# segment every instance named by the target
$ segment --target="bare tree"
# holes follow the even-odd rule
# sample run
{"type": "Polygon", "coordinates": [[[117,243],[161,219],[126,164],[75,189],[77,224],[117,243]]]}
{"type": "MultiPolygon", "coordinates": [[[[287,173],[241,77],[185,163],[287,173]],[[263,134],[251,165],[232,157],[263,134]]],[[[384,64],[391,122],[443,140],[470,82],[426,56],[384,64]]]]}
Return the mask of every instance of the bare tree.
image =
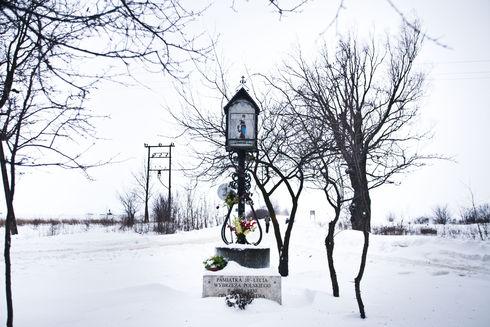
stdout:
{"type": "Polygon", "coordinates": [[[329,205],[333,209],[334,215],[333,219],[328,223],[328,232],[325,238],[325,244],[327,255],[327,259],[332,286],[332,290],[334,297],[339,297],[339,286],[333,256],[335,244],[334,238],[336,226],[340,216],[343,204],[351,199],[346,198],[346,194],[347,187],[344,182],[346,178],[342,170],[342,161],[336,147],[331,133],[322,122],[293,108],[293,116],[299,124],[300,128],[298,132],[303,134],[302,142],[305,147],[309,148],[312,155],[309,161],[306,165],[306,169],[309,173],[307,182],[311,183],[323,192],[329,205]]]}
{"type": "Polygon", "coordinates": [[[281,276],[289,276],[289,251],[290,239],[299,203],[300,196],[304,188],[304,184],[307,177],[305,171],[306,163],[316,154],[316,150],[308,147],[301,132],[301,125],[295,124],[295,114],[289,106],[280,103],[275,105],[262,106],[260,129],[261,133],[258,142],[258,150],[253,158],[252,164],[248,168],[254,179],[268,210],[272,224],[279,256],[279,262],[278,271],[281,276]],[[272,198],[283,186],[285,189],[291,204],[286,230],[283,238],[280,228],[272,198]]]}
{"type": "Polygon", "coordinates": [[[345,179],[345,175],[342,171],[341,162],[339,158],[332,153],[326,152],[319,152],[317,158],[310,163],[310,167],[313,171],[310,181],[317,187],[322,190],[330,207],[331,207],[334,213],[333,219],[331,219],[328,225],[328,232],[324,241],[327,254],[327,259],[332,287],[333,297],[339,297],[339,286],[334,262],[335,234],[336,227],[342,210],[343,204],[349,200],[346,196],[347,187],[344,185],[345,179]]]}
{"type": "Polygon", "coordinates": [[[187,59],[198,60],[206,52],[205,48],[196,46],[196,38],[187,36],[186,27],[200,12],[185,9],[178,0],[152,0],[143,2],[133,0],[111,1],[0,0],[0,161],[7,211],[5,254],[6,269],[7,325],[13,326],[13,313],[10,282],[10,233],[16,233],[14,206],[16,167],[53,166],[85,170],[102,163],[85,163],[82,156],[92,144],[95,135],[92,123],[96,116],[85,107],[85,100],[100,80],[115,77],[115,73],[105,69],[95,71],[86,68],[93,66],[108,66],[121,64],[122,68],[127,71],[133,63],[178,77],[181,72],[180,64],[187,59]]]}
{"type": "Polygon", "coordinates": [[[352,229],[363,231],[364,243],[359,272],[355,279],[355,289],[361,317],[365,318],[364,306],[360,294],[360,283],[365,269],[369,238],[371,215],[371,205],[370,190],[383,184],[392,182],[393,176],[410,168],[422,165],[425,159],[435,157],[420,154],[415,145],[427,135],[415,132],[408,127],[418,114],[418,102],[423,93],[425,74],[414,70],[414,62],[420,50],[422,39],[420,32],[404,25],[397,39],[388,38],[379,52],[375,41],[361,45],[354,37],[342,38],[338,44],[337,51],[332,55],[324,50],[320,59],[309,64],[300,54],[293,64],[286,65],[280,76],[270,81],[302,115],[311,117],[317,125],[320,121],[331,131],[335,146],[343,161],[353,194],[350,206],[352,229]]]}
{"type": "Polygon", "coordinates": [[[138,198],[137,192],[134,190],[128,190],[130,191],[123,192],[118,194],[118,197],[122,206],[123,206],[124,212],[123,222],[122,223],[123,227],[133,227],[135,220],[135,216],[138,211],[140,207],[140,202],[138,198]]]}
{"type": "Polygon", "coordinates": [[[447,205],[443,205],[445,206],[436,206],[433,210],[433,222],[436,224],[440,224],[444,225],[450,223],[451,219],[451,214],[449,210],[447,205]]]}
{"type": "MultiPolygon", "coordinates": [[[[282,0],[284,1],[278,0],[265,0],[264,3],[271,7],[278,13],[281,18],[283,14],[288,13],[298,12],[303,6],[307,4],[310,0],[282,0]]],[[[237,0],[231,0],[231,8],[236,11],[236,4],[237,0]]]]}
{"type": "Polygon", "coordinates": [[[337,178],[332,175],[329,170],[328,163],[324,167],[322,174],[325,181],[323,189],[328,202],[334,211],[334,218],[329,222],[327,235],[325,239],[325,245],[327,253],[327,257],[332,287],[334,297],[339,297],[339,289],[336,271],[335,268],[333,255],[334,251],[335,243],[334,239],[336,226],[339,219],[342,207],[342,203],[344,202],[343,181],[340,173],[337,178]]]}
{"type": "MultiPolygon", "coordinates": [[[[207,51],[195,46],[195,38],[186,37],[186,25],[201,12],[187,11],[178,1],[160,0],[141,2],[132,0],[83,2],[46,0],[42,1],[2,1],[0,3],[0,78],[1,84],[0,103],[2,140],[6,143],[2,164],[10,164],[15,172],[15,166],[32,167],[51,165],[86,170],[87,166],[80,160],[84,150],[79,148],[72,152],[66,145],[71,141],[80,141],[95,136],[91,121],[95,116],[83,105],[87,97],[101,79],[115,77],[108,70],[86,71],[87,63],[121,63],[128,69],[132,62],[176,76],[180,73],[180,63],[187,59],[197,59],[207,51]]],[[[14,174],[10,175],[10,195],[5,198],[13,198],[14,174]]],[[[90,148],[91,142],[81,142],[90,148]]],[[[8,185],[4,176],[4,188],[8,185]]],[[[14,217],[11,225],[15,227],[14,217]]]]}
{"type": "MultiPolygon", "coordinates": [[[[133,181],[134,185],[134,190],[138,199],[141,203],[146,204],[153,198],[154,192],[155,183],[153,178],[151,178],[151,172],[146,161],[145,161],[137,172],[132,172],[133,181]]],[[[146,211],[147,211],[147,207],[145,204],[145,209],[144,222],[147,223],[149,222],[149,216],[146,211]]],[[[160,178],[160,173],[157,177],[160,182],[163,185],[160,178]]]]}

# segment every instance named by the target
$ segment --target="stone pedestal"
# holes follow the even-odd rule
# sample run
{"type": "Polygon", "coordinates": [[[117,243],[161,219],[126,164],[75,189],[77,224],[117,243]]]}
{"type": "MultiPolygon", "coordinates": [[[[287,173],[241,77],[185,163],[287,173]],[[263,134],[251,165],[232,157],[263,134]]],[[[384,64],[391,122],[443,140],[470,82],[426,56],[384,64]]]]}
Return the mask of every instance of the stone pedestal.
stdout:
{"type": "Polygon", "coordinates": [[[221,247],[216,247],[216,255],[221,255],[229,261],[234,261],[244,267],[253,268],[268,268],[270,265],[270,248],[264,248],[248,246],[223,246],[221,247]]]}

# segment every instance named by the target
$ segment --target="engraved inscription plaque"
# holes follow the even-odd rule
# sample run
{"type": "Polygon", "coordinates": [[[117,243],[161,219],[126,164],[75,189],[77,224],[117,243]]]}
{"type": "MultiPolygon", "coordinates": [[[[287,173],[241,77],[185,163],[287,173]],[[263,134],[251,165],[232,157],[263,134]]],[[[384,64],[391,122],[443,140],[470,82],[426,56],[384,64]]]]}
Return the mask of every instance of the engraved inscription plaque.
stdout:
{"type": "Polygon", "coordinates": [[[239,290],[251,292],[255,298],[265,298],[277,302],[281,305],[281,276],[244,275],[216,275],[203,275],[203,297],[224,297],[234,290],[239,290]]]}

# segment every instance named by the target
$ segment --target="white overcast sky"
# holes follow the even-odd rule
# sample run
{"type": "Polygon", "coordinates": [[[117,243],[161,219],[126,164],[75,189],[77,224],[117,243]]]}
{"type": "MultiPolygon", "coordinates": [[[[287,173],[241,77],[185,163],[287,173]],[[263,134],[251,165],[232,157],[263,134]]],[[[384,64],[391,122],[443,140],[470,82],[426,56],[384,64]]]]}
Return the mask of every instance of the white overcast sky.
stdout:
{"type": "MultiPolygon", "coordinates": [[[[418,15],[427,34],[452,48],[450,51],[427,40],[419,61],[420,65],[430,71],[430,86],[422,103],[423,122],[433,127],[435,136],[427,150],[455,157],[456,162],[439,161],[400,178],[401,186],[388,186],[372,192],[374,220],[383,220],[389,211],[407,218],[429,213],[436,204],[447,204],[455,216],[461,207],[470,203],[468,187],[472,188],[477,203],[490,202],[490,164],[489,143],[490,105],[488,99],[490,91],[490,0],[449,1],[439,0],[421,1],[393,1],[407,16],[418,15]]],[[[54,169],[41,169],[27,172],[19,177],[15,203],[18,215],[26,217],[69,215],[83,216],[89,213],[97,215],[110,211],[117,213],[122,211],[116,194],[133,184],[131,172],[140,171],[146,155],[144,143],[150,144],[175,142],[175,160],[184,166],[189,163],[182,160],[188,150],[183,142],[164,137],[175,132],[163,107],[176,104],[170,84],[160,76],[139,76],[151,89],[138,86],[127,87],[111,84],[101,84],[98,91],[92,95],[90,106],[98,113],[109,114],[112,118],[98,123],[99,134],[108,140],[99,142],[92,155],[94,159],[107,159],[116,154],[126,161],[91,171],[95,181],[87,181],[79,172],[54,169]]],[[[345,0],[339,19],[326,31],[338,8],[338,0],[316,0],[306,4],[300,13],[284,15],[281,19],[267,4],[267,0],[236,0],[234,10],[229,7],[234,1],[220,0],[210,6],[193,28],[206,34],[218,36],[220,53],[230,67],[230,76],[236,76],[237,86],[241,75],[251,72],[269,73],[298,45],[307,56],[313,56],[323,42],[334,44],[335,34],[354,30],[361,38],[373,34],[395,33],[400,25],[400,18],[386,0],[345,0]]],[[[306,194],[302,201],[302,210],[322,210],[314,195],[306,194]]],[[[174,174],[176,184],[185,185],[186,181],[180,172],[174,174]]],[[[208,194],[210,202],[217,202],[216,191],[213,187],[208,194]]],[[[188,1],[192,6],[206,1],[188,1]]],[[[1,211],[6,212],[2,203],[1,211]]]]}

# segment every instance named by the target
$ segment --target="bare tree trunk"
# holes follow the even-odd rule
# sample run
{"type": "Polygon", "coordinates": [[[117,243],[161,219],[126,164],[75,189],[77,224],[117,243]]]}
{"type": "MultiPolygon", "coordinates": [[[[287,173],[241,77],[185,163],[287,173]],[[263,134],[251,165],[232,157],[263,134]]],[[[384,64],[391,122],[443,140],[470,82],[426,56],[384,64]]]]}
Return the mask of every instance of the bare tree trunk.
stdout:
{"type": "Polygon", "coordinates": [[[364,161],[359,165],[363,166],[357,170],[355,167],[350,169],[349,175],[354,194],[350,208],[352,229],[360,231],[370,231],[370,213],[371,203],[366,175],[366,171],[364,167],[364,161]]]}
{"type": "Polygon", "coordinates": [[[281,252],[280,253],[279,263],[278,270],[279,274],[283,277],[287,277],[289,273],[288,266],[288,249],[283,247],[283,248],[281,252]]]}
{"type": "Polygon", "coordinates": [[[484,240],[482,232],[480,227],[480,223],[478,221],[478,217],[475,203],[473,191],[472,191],[470,187],[469,189],[471,197],[472,207],[473,211],[473,215],[475,218],[475,223],[476,223],[479,234],[482,241],[484,240]]]}
{"type": "Polygon", "coordinates": [[[17,228],[13,205],[13,190],[10,186],[7,170],[6,163],[5,155],[3,147],[3,142],[4,141],[0,140],[0,166],[4,191],[5,198],[7,210],[7,214],[6,225],[8,222],[9,226],[10,233],[14,235],[18,233],[17,228]]]}
{"type": "Polygon", "coordinates": [[[360,285],[363,275],[366,263],[367,254],[369,245],[369,232],[365,229],[363,232],[364,240],[364,244],[362,253],[361,262],[358,274],[354,280],[355,284],[355,290],[356,298],[358,305],[361,319],[365,319],[366,318],[364,306],[361,296],[360,285]]]}
{"type": "Polygon", "coordinates": [[[7,220],[5,224],[5,245],[4,249],[5,267],[5,286],[6,292],[7,314],[7,322],[6,327],[13,327],[13,305],[12,300],[11,277],[11,260],[10,255],[11,239],[11,235],[9,219],[8,217],[11,213],[8,213],[7,220]]]}
{"type": "MultiPolygon", "coordinates": [[[[5,156],[3,146],[3,141],[0,139],[0,161],[3,185],[4,185],[5,197],[7,209],[7,213],[5,225],[5,243],[4,248],[5,270],[5,285],[7,309],[7,327],[13,326],[13,305],[12,300],[11,277],[11,260],[10,256],[11,238],[12,226],[14,226],[15,219],[13,207],[13,195],[10,189],[7,173],[5,156]]],[[[16,234],[16,227],[15,232],[16,234]]]]}
{"type": "Polygon", "coordinates": [[[334,265],[333,253],[334,249],[334,237],[335,227],[338,217],[329,223],[328,233],[325,239],[325,243],[327,254],[328,263],[330,275],[332,285],[333,297],[339,297],[339,287],[336,273],[334,265]]]}
{"type": "Polygon", "coordinates": [[[287,227],[284,238],[284,242],[280,254],[279,270],[279,274],[284,277],[288,276],[289,272],[288,268],[289,248],[289,243],[293,226],[295,220],[295,216],[297,211],[299,194],[300,194],[303,186],[303,184],[301,181],[298,193],[295,198],[292,199],[292,204],[291,213],[290,213],[287,227]]]}
{"type": "Polygon", "coordinates": [[[279,223],[276,216],[275,210],[270,197],[264,186],[263,187],[261,183],[256,171],[255,170],[251,170],[252,175],[262,195],[262,199],[263,199],[269,214],[273,227],[276,244],[279,255],[281,256],[283,245],[280,229],[279,223]]]}
{"type": "Polygon", "coordinates": [[[484,240],[482,232],[480,227],[480,223],[477,222],[477,226],[480,237],[482,241],[484,240]]]}

